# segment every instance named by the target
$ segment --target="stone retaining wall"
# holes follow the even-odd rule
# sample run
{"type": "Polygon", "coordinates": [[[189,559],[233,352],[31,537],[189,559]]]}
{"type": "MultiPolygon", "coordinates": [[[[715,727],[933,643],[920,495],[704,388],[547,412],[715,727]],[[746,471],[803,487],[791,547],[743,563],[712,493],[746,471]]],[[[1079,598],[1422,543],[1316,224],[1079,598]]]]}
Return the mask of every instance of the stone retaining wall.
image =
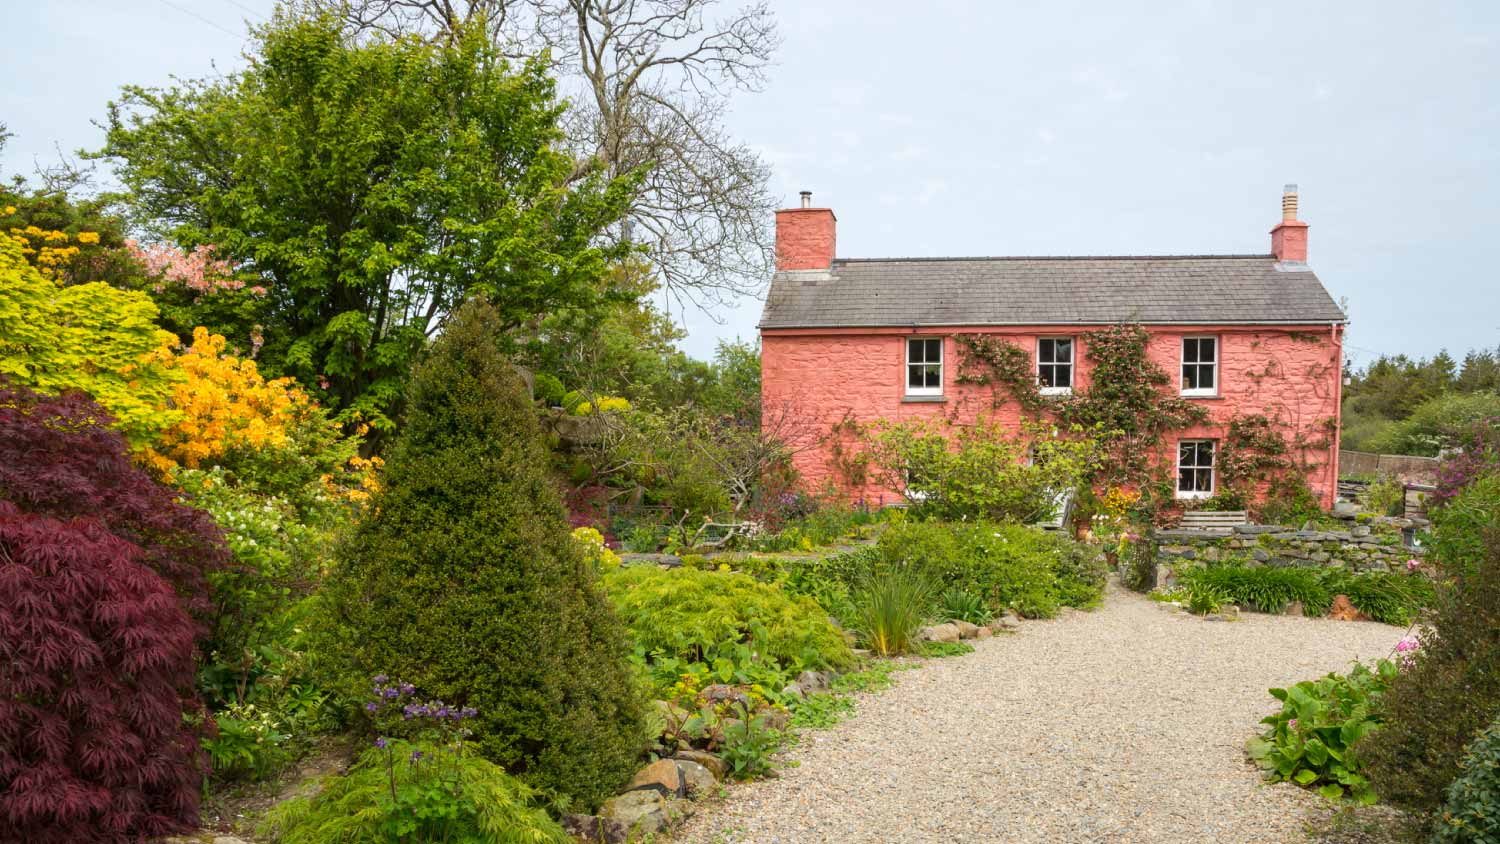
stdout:
{"type": "Polygon", "coordinates": [[[1402,530],[1413,526],[1408,520],[1384,519],[1377,524],[1352,526],[1347,530],[1302,530],[1286,526],[1246,525],[1224,530],[1164,530],[1156,533],[1158,565],[1170,565],[1183,561],[1218,561],[1239,556],[1250,566],[1345,568],[1357,572],[1401,570],[1409,559],[1422,557],[1426,549],[1404,545],[1402,530]]]}

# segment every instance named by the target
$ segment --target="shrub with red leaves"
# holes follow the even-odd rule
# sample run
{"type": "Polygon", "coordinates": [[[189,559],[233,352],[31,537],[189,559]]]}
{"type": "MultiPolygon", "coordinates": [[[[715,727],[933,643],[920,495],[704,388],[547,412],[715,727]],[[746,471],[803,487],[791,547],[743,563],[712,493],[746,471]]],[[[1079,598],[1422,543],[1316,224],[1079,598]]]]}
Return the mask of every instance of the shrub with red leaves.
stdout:
{"type": "Polygon", "coordinates": [[[143,550],[142,562],[171,584],[191,614],[202,622],[211,610],[206,573],[231,561],[220,530],[207,513],[177,502],[175,491],[158,483],[131,461],[123,436],[111,428],[109,414],[81,393],[54,398],[0,382],[0,499],[12,502],[23,512],[65,520],[77,516],[98,517],[111,532],[143,550]]]}
{"type": "Polygon", "coordinates": [[[217,530],[203,515],[175,501],[172,494],[130,463],[123,438],[105,427],[108,420],[100,408],[82,397],[50,398],[0,384],[0,843],[128,842],[189,829],[196,821],[204,763],[196,729],[184,721],[184,713],[201,711],[193,688],[196,626],[185,608],[208,606],[203,568],[222,563],[227,554],[217,530]]]}

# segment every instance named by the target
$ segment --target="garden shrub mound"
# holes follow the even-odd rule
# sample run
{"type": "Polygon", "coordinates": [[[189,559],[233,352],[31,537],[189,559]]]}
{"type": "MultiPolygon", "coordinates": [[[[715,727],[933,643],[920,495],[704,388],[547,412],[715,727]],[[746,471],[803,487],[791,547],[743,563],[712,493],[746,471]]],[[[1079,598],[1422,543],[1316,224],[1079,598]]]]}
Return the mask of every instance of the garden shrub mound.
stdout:
{"type": "Polygon", "coordinates": [[[878,544],[878,563],[883,566],[908,565],[918,568],[932,583],[982,596],[994,610],[1012,609],[1024,617],[1051,617],[1062,606],[1085,607],[1096,604],[1102,597],[1107,575],[1092,550],[1064,536],[1014,524],[915,522],[892,526],[882,534],[878,544]]]}
{"type": "Polygon", "coordinates": [[[1472,743],[1461,765],[1459,778],[1448,788],[1447,798],[1437,819],[1433,840],[1434,844],[1489,844],[1500,840],[1500,721],[1497,721],[1472,743]]]}
{"type": "Polygon", "coordinates": [[[389,453],[386,475],[368,515],[341,549],[325,593],[330,621],[323,646],[325,664],[343,671],[343,690],[352,697],[365,693],[370,676],[386,673],[403,678],[431,697],[479,710],[473,739],[485,757],[573,807],[591,808],[629,779],[644,745],[643,703],[629,670],[625,633],[567,525],[559,494],[545,472],[548,462],[529,397],[518,373],[496,346],[504,325],[490,306],[472,301],[457,313],[409,382],[406,424],[389,453]]]}
{"type": "Polygon", "coordinates": [[[1492,473],[1479,478],[1434,513],[1434,535],[1429,558],[1436,561],[1441,574],[1434,612],[1411,665],[1400,671],[1384,701],[1385,726],[1360,744],[1370,778],[1381,797],[1400,807],[1422,813],[1435,811],[1443,802],[1446,788],[1457,778],[1464,750],[1480,731],[1500,715],[1500,474],[1492,473]]]}
{"type": "Polygon", "coordinates": [[[764,584],[745,574],[694,570],[689,568],[663,570],[646,566],[633,566],[616,570],[603,579],[609,596],[639,648],[686,660],[700,660],[709,649],[724,642],[753,642],[761,654],[784,665],[797,665],[816,668],[846,668],[853,662],[852,652],[842,633],[829,622],[828,612],[810,598],[789,595],[774,585],[764,584]]]}
{"type": "Polygon", "coordinates": [[[172,494],[131,463],[123,437],[106,427],[113,421],[101,407],[76,394],[58,400],[0,386],[0,677],[0,841],[58,844],[135,841],[185,830],[196,824],[204,765],[195,724],[184,716],[202,711],[194,690],[195,625],[184,606],[202,598],[203,568],[224,558],[223,540],[203,514],[175,502],[172,494]]]}

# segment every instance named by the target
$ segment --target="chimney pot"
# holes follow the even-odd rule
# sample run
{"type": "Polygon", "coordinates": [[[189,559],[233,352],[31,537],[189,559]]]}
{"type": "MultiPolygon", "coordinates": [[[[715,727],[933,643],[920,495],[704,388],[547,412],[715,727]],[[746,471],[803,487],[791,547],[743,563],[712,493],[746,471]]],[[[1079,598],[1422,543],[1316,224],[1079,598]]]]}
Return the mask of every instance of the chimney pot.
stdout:
{"type": "Polygon", "coordinates": [[[1282,221],[1271,230],[1273,255],[1279,262],[1305,263],[1307,259],[1308,233],[1308,224],[1298,219],[1298,187],[1295,183],[1285,184],[1282,200],[1282,221]]]}
{"type": "Polygon", "coordinates": [[[775,218],[776,234],[775,264],[777,270],[828,270],[832,264],[836,247],[836,219],[832,210],[827,208],[813,208],[811,202],[811,191],[800,191],[800,207],[777,210],[775,218]]]}

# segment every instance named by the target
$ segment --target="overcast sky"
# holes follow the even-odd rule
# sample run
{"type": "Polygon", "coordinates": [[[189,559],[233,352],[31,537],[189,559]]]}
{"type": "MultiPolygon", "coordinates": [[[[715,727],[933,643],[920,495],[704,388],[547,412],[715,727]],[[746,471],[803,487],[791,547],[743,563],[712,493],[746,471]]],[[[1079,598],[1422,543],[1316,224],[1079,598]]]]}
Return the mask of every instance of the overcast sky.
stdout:
{"type": "MultiPolygon", "coordinates": [[[[1301,184],[1302,218],[1311,224],[1309,261],[1335,297],[1348,299],[1350,356],[1360,365],[1380,353],[1429,354],[1500,345],[1500,2],[1479,2],[1073,2],[1036,3],[773,0],[785,40],[764,91],[735,97],[730,128],[772,163],[774,189],[791,205],[801,188],[837,212],[839,256],[1265,253],[1285,182],[1301,184]]],[[[161,84],[239,66],[245,20],[263,20],[272,0],[8,0],[3,18],[11,34],[0,57],[0,118],[15,134],[0,165],[9,174],[55,159],[54,148],[98,147],[102,136],[91,123],[124,83],[161,84]]],[[[749,301],[715,321],[689,311],[687,350],[707,357],[718,338],[753,337],[761,303],[749,301]]]]}

